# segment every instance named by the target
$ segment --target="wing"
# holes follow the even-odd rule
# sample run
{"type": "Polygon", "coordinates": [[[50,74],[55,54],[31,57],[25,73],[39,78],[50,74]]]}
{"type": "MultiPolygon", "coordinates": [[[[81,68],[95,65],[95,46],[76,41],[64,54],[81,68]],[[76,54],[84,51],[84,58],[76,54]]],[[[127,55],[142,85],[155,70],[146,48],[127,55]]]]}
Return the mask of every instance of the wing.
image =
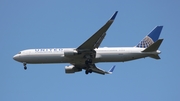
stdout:
{"type": "Polygon", "coordinates": [[[78,71],[78,69],[82,69],[86,70],[91,69],[92,72],[104,75],[107,74],[112,74],[115,67],[115,65],[111,67],[108,71],[103,70],[95,66],[97,65],[93,64],[89,64],[88,66],[84,64],[85,65],[80,65],[76,64],[78,65],[75,64],[75,67],[78,71]]]}
{"type": "Polygon", "coordinates": [[[110,19],[110,21],[109,19],[103,27],[102,27],[93,35],[81,45],[76,49],[78,53],[78,58],[76,56],[76,60],[77,59],[79,58],[80,59],[85,62],[83,63],[70,63],[72,64],[76,67],[73,67],[77,70],[81,70],[83,69],[87,70],[84,72],[87,74],[93,72],[100,74],[111,74],[113,71],[115,67],[114,65],[109,71],[107,71],[103,70],[95,66],[94,61],[93,61],[96,56],[96,53],[94,49],[99,47],[104,38],[106,34],[106,32],[113,22],[118,12],[117,10],[110,19]]]}
{"type": "Polygon", "coordinates": [[[117,10],[112,17],[111,16],[110,20],[107,21],[106,24],[102,27],[93,35],[81,45],[76,49],[85,49],[92,50],[99,47],[102,41],[106,35],[106,32],[113,22],[118,12],[117,10]]]}
{"type": "Polygon", "coordinates": [[[104,75],[107,74],[112,74],[113,70],[114,70],[115,66],[111,67],[109,71],[106,71],[99,68],[94,65],[96,64],[92,64],[91,68],[92,72],[93,72],[104,75]]]}

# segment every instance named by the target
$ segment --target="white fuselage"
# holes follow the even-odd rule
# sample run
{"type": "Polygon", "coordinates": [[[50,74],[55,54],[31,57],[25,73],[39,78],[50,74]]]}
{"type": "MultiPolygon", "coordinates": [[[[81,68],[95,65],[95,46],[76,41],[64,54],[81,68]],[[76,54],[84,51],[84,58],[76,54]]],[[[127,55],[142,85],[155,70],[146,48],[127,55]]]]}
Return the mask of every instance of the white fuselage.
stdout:
{"type": "MultiPolygon", "coordinates": [[[[44,49],[30,49],[24,50],[14,56],[14,59],[20,62],[33,64],[44,63],[64,63],[79,64],[83,64],[85,60],[85,58],[81,57],[77,54],[78,55],[66,56],[64,55],[64,51],[73,50],[75,50],[75,48],[48,48],[44,49]]],[[[93,63],[102,62],[122,62],[126,61],[133,60],[150,56],[151,55],[156,55],[160,53],[160,51],[158,50],[154,52],[141,52],[146,48],[128,47],[115,47],[111,48],[106,47],[102,48],[95,49],[96,53],[96,55],[94,59],[93,58],[93,63]]]]}
{"type": "Polygon", "coordinates": [[[34,49],[30,49],[24,50],[14,56],[13,59],[19,62],[22,62],[25,70],[27,69],[26,64],[31,64],[52,63],[68,63],[73,64],[69,66],[65,66],[65,73],[73,73],[81,71],[82,71],[83,68],[85,70],[85,74],[92,73],[92,72],[104,75],[105,74],[112,74],[113,70],[114,70],[115,66],[113,66],[107,71],[101,69],[96,66],[95,63],[102,62],[123,62],[137,59],[141,58],[150,57],[155,59],[159,59],[161,58],[157,55],[161,52],[158,49],[161,44],[163,40],[164,39],[159,39],[159,36],[163,27],[164,26],[158,26],[152,31],[141,41],[134,47],[109,47],[99,48],[102,42],[106,35],[106,33],[109,28],[114,21],[115,18],[118,12],[117,10],[113,15],[102,27],[83,43],[76,48],[54,48],[34,49]]]}

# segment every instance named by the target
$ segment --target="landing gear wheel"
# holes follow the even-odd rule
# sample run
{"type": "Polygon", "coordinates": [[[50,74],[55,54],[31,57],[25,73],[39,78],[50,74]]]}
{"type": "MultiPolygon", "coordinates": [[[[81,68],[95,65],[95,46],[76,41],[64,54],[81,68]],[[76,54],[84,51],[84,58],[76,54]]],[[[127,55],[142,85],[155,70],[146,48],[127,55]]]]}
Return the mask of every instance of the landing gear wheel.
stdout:
{"type": "Polygon", "coordinates": [[[24,70],[27,70],[27,67],[25,65],[24,70]]]}
{"type": "Polygon", "coordinates": [[[86,69],[85,74],[88,74],[90,72],[87,70],[86,69]]]}
{"type": "Polygon", "coordinates": [[[92,69],[89,69],[88,72],[91,73],[92,73],[92,69]]]}
{"type": "Polygon", "coordinates": [[[26,63],[23,63],[24,67],[24,70],[27,70],[26,63]]]}
{"type": "Polygon", "coordinates": [[[85,72],[85,74],[92,73],[92,69],[87,69],[85,72]]]}

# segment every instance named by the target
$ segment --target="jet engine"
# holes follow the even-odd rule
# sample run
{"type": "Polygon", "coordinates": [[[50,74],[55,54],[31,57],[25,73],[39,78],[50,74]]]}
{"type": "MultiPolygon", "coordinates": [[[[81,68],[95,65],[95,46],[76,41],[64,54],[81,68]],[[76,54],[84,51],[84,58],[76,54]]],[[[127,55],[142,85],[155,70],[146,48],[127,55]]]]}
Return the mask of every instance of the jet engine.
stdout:
{"type": "Polygon", "coordinates": [[[64,56],[69,57],[71,57],[77,55],[78,53],[76,50],[72,49],[66,49],[68,50],[64,50],[64,56]]]}
{"type": "Polygon", "coordinates": [[[78,72],[83,70],[80,68],[75,67],[74,65],[69,65],[71,66],[65,66],[65,73],[73,73],[78,72]]]}

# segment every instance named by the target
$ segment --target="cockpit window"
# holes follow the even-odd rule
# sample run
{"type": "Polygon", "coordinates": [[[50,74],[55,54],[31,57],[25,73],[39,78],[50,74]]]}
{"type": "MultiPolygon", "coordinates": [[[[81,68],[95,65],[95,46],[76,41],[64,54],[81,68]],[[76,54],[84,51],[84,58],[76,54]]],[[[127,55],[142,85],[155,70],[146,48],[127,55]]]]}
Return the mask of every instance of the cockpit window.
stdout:
{"type": "Polygon", "coordinates": [[[20,54],[21,54],[21,52],[17,53],[20,54]]]}

